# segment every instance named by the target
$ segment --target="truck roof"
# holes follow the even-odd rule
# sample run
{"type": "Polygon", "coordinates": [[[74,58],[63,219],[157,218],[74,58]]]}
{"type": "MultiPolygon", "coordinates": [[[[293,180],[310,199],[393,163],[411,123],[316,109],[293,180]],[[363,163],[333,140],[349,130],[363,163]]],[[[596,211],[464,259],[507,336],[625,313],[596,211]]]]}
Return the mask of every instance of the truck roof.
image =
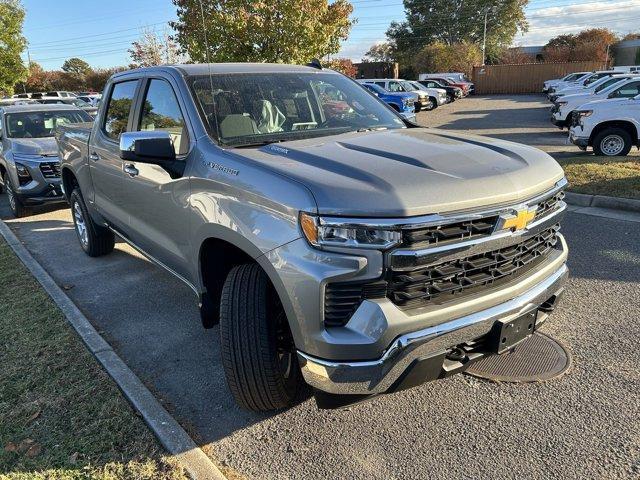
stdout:
{"type": "Polygon", "coordinates": [[[65,104],[45,104],[35,103],[37,104],[16,105],[0,106],[1,109],[6,113],[17,113],[39,111],[53,111],[62,110],[66,111],[71,110],[81,110],[73,105],[65,104]]]}
{"type": "MultiPolygon", "coordinates": [[[[318,68],[302,65],[294,65],[271,63],[213,63],[209,64],[203,63],[201,64],[181,64],[156,66],[124,71],[114,75],[114,78],[134,72],[142,72],[147,73],[160,72],[177,71],[184,76],[195,76],[213,74],[244,73],[285,73],[318,72],[318,68]]],[[[321,70],[331,72],[330,70],[321,70]]]]}

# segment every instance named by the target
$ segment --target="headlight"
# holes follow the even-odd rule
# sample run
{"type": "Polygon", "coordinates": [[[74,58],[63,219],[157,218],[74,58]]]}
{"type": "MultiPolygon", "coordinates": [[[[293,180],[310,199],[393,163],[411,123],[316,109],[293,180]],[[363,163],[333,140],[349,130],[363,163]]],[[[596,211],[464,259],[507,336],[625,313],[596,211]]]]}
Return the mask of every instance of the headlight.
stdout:
{"type": "Polygon", "coordinates": [[[589,117],[593,114],[593,110],[587,110],[583,111],[576,111],[575,114],[581,118],[588,117],[589,117]]]}
{"type": "Polygon", "coordinates": [[[334,218],[329,219],[301,212],[300,217],[300,226],[306,238],[310,244],[316,247],[344,247],[374,249],[385,250],[399,244],[402,236],[400,231],[382,228],[370,225],[360,225],[334,218]]]}
{"type": "Polygon", "coordinates": [[[568,101],[559,101],[555,103],[559,106],[567,105],[568,103],[568,101]]]}
{"type": "Polygon", "coordinates": [[[18,177],[25,178],[29,178],[31,177],[29,171],[26,166],[20,163],[16,162],[15,161],[15,165],[18,177]]]}

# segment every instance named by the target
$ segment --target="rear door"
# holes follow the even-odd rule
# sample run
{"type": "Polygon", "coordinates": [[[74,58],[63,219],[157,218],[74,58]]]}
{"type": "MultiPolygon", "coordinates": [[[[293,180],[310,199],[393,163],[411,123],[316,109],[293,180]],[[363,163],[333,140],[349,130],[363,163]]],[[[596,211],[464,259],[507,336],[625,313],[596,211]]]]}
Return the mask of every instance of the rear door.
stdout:
{"type": "MultiPolygon", "coordinates": [[[[159,166],[140,162],[126,161],[125,165],[130,172],[132,168],[138,173],[131,175],[127,175],[123,198],[130,216],[128,233],[130,240],[155,259],[190,281],[187,257],[189,250],[189,216],[187,210],[189,202],[190,186],[188,177],[174,178],[165,170],[159,166]]],[[[191,149],[190,141],[193,136],[189,131],[184,114],[185,108],[170,77],[145,78],[142,83],[132,127],[132,131],[167,131],[172,137],[178,161],[186,162],[191,149]]]]}
{"type": "Polygon", "coordinates": [[[99,128],[95,128],[89,147],[89,163],[95,197],[94,201],[98,210],[105,218],[110,223],[119,230],[126,233],[129,223],[129,209],[126,200],[129,184],[128,177],[123,170],[123,161],[120,157],[119,143],[120,135],[125,132],[131,130],[131,126],[134,103],[140,83],[140,79],[129,79],[113,83],[108,94],[106,108],[99,128]]]}

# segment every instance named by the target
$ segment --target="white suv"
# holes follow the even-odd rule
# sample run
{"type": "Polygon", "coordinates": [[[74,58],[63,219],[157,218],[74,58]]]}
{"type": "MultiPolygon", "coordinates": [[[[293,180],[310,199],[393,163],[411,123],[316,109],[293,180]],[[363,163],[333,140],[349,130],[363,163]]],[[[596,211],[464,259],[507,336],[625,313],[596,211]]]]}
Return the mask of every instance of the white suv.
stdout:
{"type": "Polygon", "coordinates": [[[544,82],[542,92],[547,93],[551,88],[555,88],[559,83],[564,82],[569,82],[578,80],[581,77],[589,73],[590,72],[575,72],[577,73],[572,73],[565,76],[561,78],[553,79],[548,80],[544,82]]]}
{"type": "Polygon", "coordinates": [[[551,109],[551,122],[560,128],[568,127],[571,123],[571,118],[574,112],[585,103],[590,101],[620,98],[627,98],[635,96],[639,93],[638,88],[640,85],[640,76],[632,75],[619,78],[617,76],[609,78],[592,91],[588,89],[583,93],[568,95],[560,97],[551,109]]]}
{"type": "MultiPolygon", "coordinates": [[[[581,106],[574,115],[569,136],[571,142],[583,150],[592,147],[595,155],[614,156],[626,156],[633,146],[640,147],[640,90],[638,95],[631,97],[592,101],[581,106]]],[[[628,89],[635,88],[640,89],[640,81],[636,87],[627,86],[628,89]]]]}

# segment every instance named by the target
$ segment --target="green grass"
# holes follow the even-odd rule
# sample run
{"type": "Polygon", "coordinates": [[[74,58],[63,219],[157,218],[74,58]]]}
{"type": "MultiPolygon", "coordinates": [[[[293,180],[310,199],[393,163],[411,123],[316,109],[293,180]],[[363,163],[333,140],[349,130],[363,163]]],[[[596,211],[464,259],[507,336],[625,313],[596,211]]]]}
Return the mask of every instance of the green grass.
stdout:
{"type": "Polygon", "coordinates": [[[557,161],[564,167],[569,183],[569,191],[580,193],[602,195],[627,198],[640,199],[640,157],[636,156],[618,157],[598,157],[587,153],[565,157],[557,157],[557,161]]]}
{"type": "Polygon", "coordinates": [[[161,447],[109,377],[85,348],[58,308],[20,262],[5,242],[0,239],[0,479],[68,479],[87,478],[110,479],[186,479],[181,469],[172,458],[166,456],[161,447]]]}

